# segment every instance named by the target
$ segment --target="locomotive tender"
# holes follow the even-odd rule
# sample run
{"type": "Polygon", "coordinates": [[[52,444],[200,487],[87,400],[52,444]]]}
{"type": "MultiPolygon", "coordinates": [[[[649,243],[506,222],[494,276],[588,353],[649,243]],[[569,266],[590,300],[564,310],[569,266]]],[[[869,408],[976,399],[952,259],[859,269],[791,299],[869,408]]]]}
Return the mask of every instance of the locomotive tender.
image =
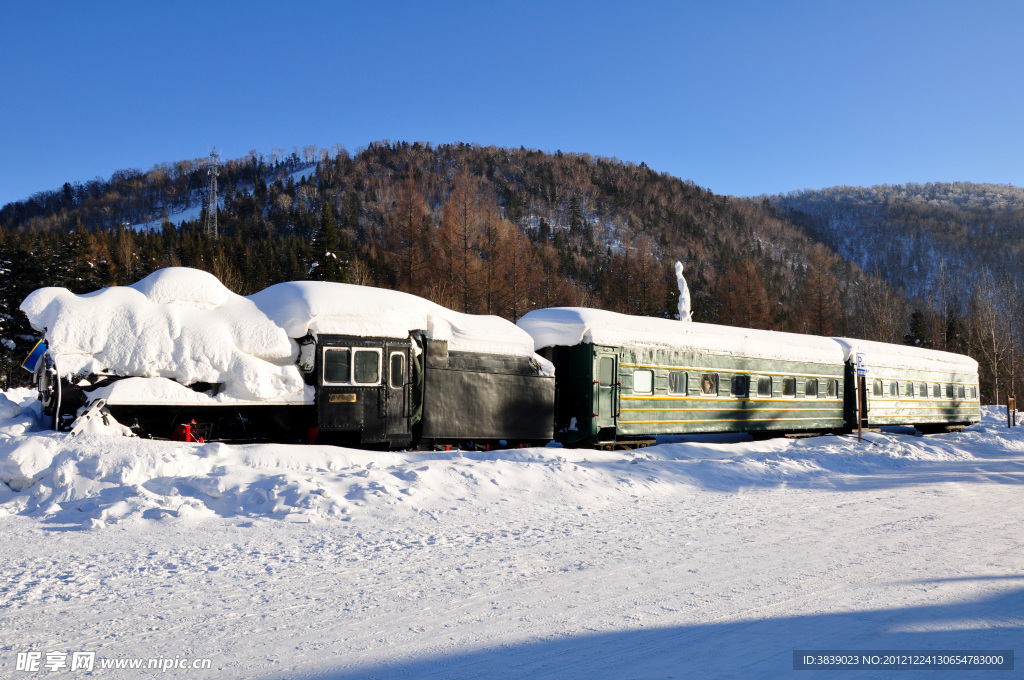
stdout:
{"type": "Polygon", "coordinates": [[[655,435],[746,431],[756,435],[849,431],[858,425],[912,425],[925,432],[960,428],[979,420],[977,362],[960,355],[885,344],[631,316],[583,308],[542,309],[527,313],[517,326],[499,318],[460,314],[408,294],[345,284],[310,282],[280,283],[245,299],[228,291],[212,275],[184,268],[162,269],[132,286],[76,296],[63,289],[40,289],[21,306],[50,347],[33,353],[26,366],[34,370],[44,411],[57,429],[68,429],[81,413],[101,409],[140,434],[175,438],[306,440],[376,448],[489,447],[543,443],[554,439],[568,446],[632,446],[650,443],[655,435]],[[857,391],[856,362],[867,375],[857,391]]]}

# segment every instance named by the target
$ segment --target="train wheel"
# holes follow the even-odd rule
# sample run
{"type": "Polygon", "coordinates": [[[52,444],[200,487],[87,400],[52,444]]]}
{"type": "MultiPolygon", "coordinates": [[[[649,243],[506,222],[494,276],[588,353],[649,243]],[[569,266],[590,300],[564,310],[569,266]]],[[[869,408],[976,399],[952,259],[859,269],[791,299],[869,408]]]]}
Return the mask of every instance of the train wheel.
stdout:
{"type": "Polygon", "coordinates": [[[44,363],[38,368],[36,385],[44,416],[48,418],[50,429],[56,430],[58,425],[59,392],[60,388],[59,379],[48,355],[44,359],[44,363]]]}

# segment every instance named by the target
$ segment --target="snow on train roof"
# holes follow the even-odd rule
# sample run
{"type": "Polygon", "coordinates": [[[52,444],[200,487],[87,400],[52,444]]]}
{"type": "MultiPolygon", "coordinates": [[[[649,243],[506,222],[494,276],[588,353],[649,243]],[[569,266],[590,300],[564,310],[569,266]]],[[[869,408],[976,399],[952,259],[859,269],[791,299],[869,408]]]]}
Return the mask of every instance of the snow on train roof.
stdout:
{"type": "MultiPolygon", "coordinates": [[[[79,296],[63,288],[42,288],[29,295],[21,306],[33,327],[44,333],[49,351],[62,375],[108,373],[128,376],[169,378],[186,385],[197,382],[224,383],[223,399],[250,400],[287,399],[304,391],[304,380],[295,362],[298,346],[293,340],[309,333],[332,333],[371,337],[408,337],[410,331],[424,331],[429,339],[448,340],[450,349],[535,357],[531,336],[501,318],[461,314],[408,294],[339,283],[299,282],[278,284],[247,298],[229,291],[214,275],[193,268],[164,268],[129,286],[107,288],[79,296]]],[[[542,358],[538,362],[550,372],[542,358]]]]}
{"type": "Polygon", "coordinates": [[[533,341],[529,335],[510,322],[497,316],[472,315],[456,312],[419,297],[399,291],[328,282],[299,281],[276,284],[248,298],[291,337],[298,338],[308,334],[337,334],[364,337],[407,337],[411,331],[424,331],[428,339],[448,341],[450,351],[470,351],[508,355],[534,356],[533,341]]]}
{"type": "Polygon", "coordinates": [[[873,368],[886,368],[976,374],[978,370],[978,363],[969,356],[923,348],[847,338],[832,338],[843,348],[845,359],[856,362],[857,354],[862,355],[870,373],[873,368]]]}
{"type": "Polygon", "coordinates": [[[843,354],[836,342],[822,337],[679,321],[668,319],[626,315],[608,311],[585,308],[553,308],[530,311],[519,320],[518,325],[532,335],[537,349],[559,345],[570,346],[582,343],[616,346],[666,348],[712,354],[806,362],[839,364],[843,362],[843,354]]]}
{"type": "Polygon", "coordinates": [[[295,343],[249,300],[226,289],[217,278],[208,273],[186,268],[163,269],[130,286],[106,288],[79,296],[63,288],[42,288],[29,295],[21,306],[33,327],[44,332],[49,350],[61,374],[104,374],[170,378],[185,384],[200,382],[223,383],[226,396],[238,399],[268,399],[303,391],[304,381],[294,362],[295,343]]]}

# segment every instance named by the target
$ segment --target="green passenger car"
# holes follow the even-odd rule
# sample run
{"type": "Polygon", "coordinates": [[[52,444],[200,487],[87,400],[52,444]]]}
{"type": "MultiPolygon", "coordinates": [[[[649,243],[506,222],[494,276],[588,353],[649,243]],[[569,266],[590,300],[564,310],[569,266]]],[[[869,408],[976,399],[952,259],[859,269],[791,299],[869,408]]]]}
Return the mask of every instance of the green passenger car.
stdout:
{"type": "Polygon", "coordinates": [[[911,425],[924,433],[957,430],[980,420],[979,380],[977,362],[966,356],[926,349],[844,338],[835,339],[843,347],[847,364],[847,421],[855,425],[857,416],[856,369],[858,360],[865,375],[860,410],[863,427],[873,427],[896,425],[911,425]]]}
{"type": "Polygon", "coordinates": [[[532,311],[520,320],[520,325],[534,336],[537,351],[555,365],[557,398],[554,428],[556,440],[573,447],[642,441],[656,435],[725,432],[773,433],[841,430],[845,427],[843,399],[846,378],[842,351],[834,341],[826,338],[623,315],[599,310],[564,308],[532,311]]]}

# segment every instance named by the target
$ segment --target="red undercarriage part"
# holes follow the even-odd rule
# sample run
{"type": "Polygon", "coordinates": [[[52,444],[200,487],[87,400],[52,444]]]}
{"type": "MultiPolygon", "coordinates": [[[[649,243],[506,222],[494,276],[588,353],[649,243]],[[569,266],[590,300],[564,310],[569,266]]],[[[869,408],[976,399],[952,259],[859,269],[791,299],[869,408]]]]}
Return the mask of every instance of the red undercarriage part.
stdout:
{"type": "Polygon", "coordinates": [[[171,440],[189,442],[204,443],[204,437],[196,437],[192,432],[192,427],[197,423],[193,419],[190,423],[178,425],[175,427],[171,434],[171,440]]]}

